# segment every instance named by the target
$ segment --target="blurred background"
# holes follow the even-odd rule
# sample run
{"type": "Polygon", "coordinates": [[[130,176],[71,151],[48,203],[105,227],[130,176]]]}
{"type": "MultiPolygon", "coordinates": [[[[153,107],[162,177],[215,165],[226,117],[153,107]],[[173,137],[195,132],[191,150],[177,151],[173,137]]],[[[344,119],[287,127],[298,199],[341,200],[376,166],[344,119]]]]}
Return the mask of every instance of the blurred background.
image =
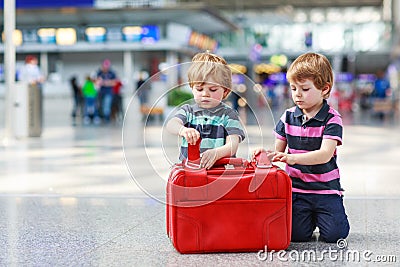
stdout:
{"type": "MultiPolygon", "coordinates": [[[[43,98],[56,98],[72,108],[73,100],[72,77],[81,88],[89,76],[95,79],[103,60],[109,60],[113,71],[122,85],[118,92],[122,97],[122,107],[126,109],[127,101],[144,81],[148,80],[146,94],[141,103],[141,113],[166,115],[171,106],[178,105],[187,99],[189,90],[186,84],[185,68],[176,68],[165,75],[154,74],[180,63],[189,62],[194,53],[209,50],[226,58],[234,70],[234,93],[229,100],[230,104],[240,111],[246,123],[254,123],[246,114],[247,105],[262,109],[268,106],[278,113],[292,104],[285,77],[285,70],[297,56],[308,51],[323,53],[330,59],[334,69],[336,82],[329,103],[352,120],[356,112],[356,118],[373,117],[384,119],[395,117],[398,111],[400,56],[399,32],[400,20],[400,2],[392,0],[346,0],[228,1],[224,0],[202,1],[156,0],[152,1],[118,0],[32,1],[17,0],[14,34],[16,84],[11,86],[19,87],[20,73],[28,56],[35,56],[45,80],[42,86],[43,98]],[[164,101],[153,102],[166,92],[164,101]],[[152,111],[147,107],[156,106],[152,111]]],[[[6,99],[7,91],[5,84],[5,45],[0,47],[0,99],[6,99]]],[[[5,29],[4,20],[7,10],[0,15],[5,29]]],[[[11,110],[10,105],[3,104],[2,109],[11,110]]],[[[11,102],[15,96],[9,93],[11,102]]],[[[1,7],[7,1],[1,0],[1,7]]],[[[76,123],[82,123],[78,116],[76,123]]]]}
{"type": "MultiPolygon", "coordinates": [[[[256,147],[272,148],[274,144],[273,127],[284,109],[293,105],[285,76],[287,68],[298,55],[309,51],[321,53],[328,57],[334,69],[335,81],[329,103],[341,113],[344,121],[344,140],[338,151],[346,207],[352,227],[348,247],[360,251],[373,250],[374,255],[393,255],[398,262],[400,232],[399,191],[400,122],[399,109],[400,48],[400,0],[231,0],[180,1],[176,0],[0,0],[2,31],[0,42],[0,183],[0,244],[0,266],[266,266],[253,253],[198,255],[178,255],[165,235],[165,186],[172,165],[178,161],[180,138],[166,133],[163,128],[166,119],[181,104],[191,99],[192,95],[187,84],[186,70],[193,54],[207,50],[225,57],[233,71],[233,92],[226,102],[238,111],[247,132],[246,138],[239,148],[238,157],[250,158],[250,154],[256,147]]],[[[331,248],[322,241],[291,246],[298,251],[312,249],[324,252],[331,248]]],[[[321,266],[336,266],[345,264],[327,260],[321,266]]]]}

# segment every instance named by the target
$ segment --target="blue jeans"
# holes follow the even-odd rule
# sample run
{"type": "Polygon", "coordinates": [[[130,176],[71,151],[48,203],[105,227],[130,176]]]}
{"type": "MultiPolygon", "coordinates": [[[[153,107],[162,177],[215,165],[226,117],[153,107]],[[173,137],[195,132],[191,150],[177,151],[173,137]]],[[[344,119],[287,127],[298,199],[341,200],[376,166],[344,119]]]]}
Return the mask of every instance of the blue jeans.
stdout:
{"type": "Polygon", "coordinates": [[[291,240],[294,242],[305,242],[310,241],[314,230],[318,226],[320,234],[320,240],[327,242],[337,242],[338,239],[347,237],[349,232],[350,227],[344,207],[342,196],[334,194],[310,194],[292,193],[292,236],[291,240]]]}
{"type": "Polygon", "coordinates": [[[97,111],[96,102],[96,98],[87,97],[86,99],[85,97],[85,103],[84,116],[87,117],[92,116],[96,117],[98,116],[97,111]]]}
{"type": "Polygon", "coordinates": [[[113,97],[111,93],[107,93],[102,95],[102,113],[104,117],[105,120],[108,121],[110,120],[111,108],[112,103],[112,99],[113,97]]]}

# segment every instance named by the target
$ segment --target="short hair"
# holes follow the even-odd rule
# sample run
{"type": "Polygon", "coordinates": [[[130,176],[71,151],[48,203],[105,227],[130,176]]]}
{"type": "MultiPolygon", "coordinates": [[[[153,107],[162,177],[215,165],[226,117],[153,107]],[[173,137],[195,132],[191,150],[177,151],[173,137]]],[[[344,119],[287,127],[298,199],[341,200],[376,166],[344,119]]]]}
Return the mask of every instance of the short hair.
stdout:
{"type": "MultiPolygon", "coordinates": [[[[188,70],[188,79],[191,89],[195,84],[200,83],[202,84],[207,82],[211,77],[221,86],[230,91],[232,86],[232,73],[230,68],[224,58],[220,56],[213,54],[209,52],[205,52],[196,54],[192,59],[192,63],[188,70]]],[[[224,97],[226,98],[228,94],[224,97]]]]}
{"type": "Polygon", "coordinates": [[[37,60],[37,57],[33,55],[27,55],[25,58],[25,62],[28,63],[32,62],[33,60],[37,60]]]}
{"type": "Polygon", "coordinates": [[[287,80],[290,82],[303,81],[307,79],[312,80],[314,84],[317,89],[321,90],[327,85],[329,85],[329,90],[324,96],[325,99],[329,97],[334,82],[333,73],[332,67],[327,57],[321,54],[309,52],[301,55],[295,59],[295,60],[290,66],[287,72],[287,80]]]}

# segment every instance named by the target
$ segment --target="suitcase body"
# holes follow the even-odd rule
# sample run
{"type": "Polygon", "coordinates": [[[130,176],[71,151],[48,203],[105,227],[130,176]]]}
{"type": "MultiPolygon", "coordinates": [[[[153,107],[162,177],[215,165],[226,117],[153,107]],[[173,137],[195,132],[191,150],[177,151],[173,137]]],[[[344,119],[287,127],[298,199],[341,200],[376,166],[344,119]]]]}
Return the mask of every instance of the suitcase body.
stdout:
{"type": "MultiPolygon", "coordinates": [[[[220,160],[209,170],[198,168],[188,161],[173,165],[167,185],[166,221],[167,233],[174,247],[181,253],[237,252],[251,252],[265,249],[278,251],[286,248],[290,245],[291,231],[291,180],[285,172],[277,167],[270,164],[265,153],[261,162],[251,162],[238,158],[228,158],[220,160]]],[[[189,146],[189,161],[191,150],[189,146]]]]}

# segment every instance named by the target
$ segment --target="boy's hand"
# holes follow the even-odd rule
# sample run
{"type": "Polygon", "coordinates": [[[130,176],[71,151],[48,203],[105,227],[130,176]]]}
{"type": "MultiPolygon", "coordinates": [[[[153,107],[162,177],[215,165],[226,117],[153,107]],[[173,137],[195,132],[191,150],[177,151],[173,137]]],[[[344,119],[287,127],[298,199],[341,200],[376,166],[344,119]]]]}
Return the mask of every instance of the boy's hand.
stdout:
{"type": "Polygon", "coordinates": [[[278,152],[273,156],[272,161],[276,161],[288,163],[286,164],[290,165],[294,165],[296,163],[293,155],[281,152],[278,152]]]}
{"type": "Polygon", "coordinates": [[[261,153],[264,152],[266,152],[266,150],[262,148],[258,148],[254,150],[252,154],[252,160],[255,160],[256,156],[261,153]]]}
{"type": "Polygon", "coordinates": [[[188,144],[193,145],[195,145],[197,141],[200,137],[200,134],[196,129],[192,128],[182,127],[183,128],[179,131],[179,135],[183,137],[187,140],[188,144]]]}
{"type": "Polygon", "coordinates": [[[210,169],[214,164],[217,160],[217,150],[215,149],[210,149],[206,151],[201,155],[200,167],[208,169],[210,169]]]}

